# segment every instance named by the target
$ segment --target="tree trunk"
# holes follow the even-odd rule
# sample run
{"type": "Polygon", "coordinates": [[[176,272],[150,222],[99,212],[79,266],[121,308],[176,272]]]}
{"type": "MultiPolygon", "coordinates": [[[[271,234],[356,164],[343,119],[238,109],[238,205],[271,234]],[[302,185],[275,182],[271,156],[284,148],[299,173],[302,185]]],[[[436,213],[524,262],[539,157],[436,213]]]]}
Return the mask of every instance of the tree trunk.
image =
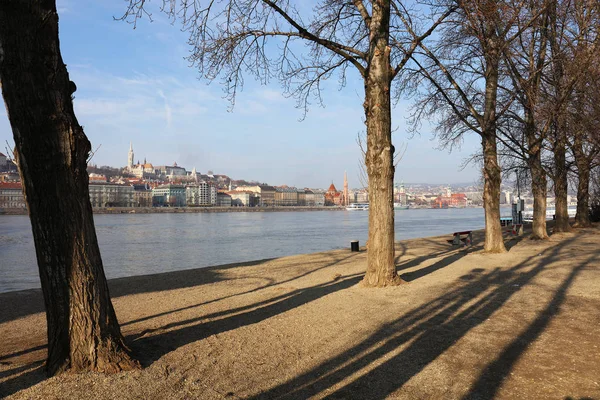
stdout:
{"type": "Polygon", "coordinates": [[[583,156],[583,150],[579,151],[575,151],[575,155],[578,171],[577,209],[575,220],[575,227],[587,227],[591,225],[589,211],[589,196],[590,174],[590,167],[585,156],[583,156]]]}
{"type": "Polygon", "coordinates": [[[502,229],[500,221],[500,201],[501,171],[497,159],[497,147],[495,135],[491,138],[484,136],[482,138],[484,157],[484,189],[483,198],[485,214],[485,234],[484,251],[492,253],[499,253],[506,252],[502,234],[502,229]]]}
{"type": "Polygon", "coordinates": [[[125,346],[110,298],[97,242],[88,190],[87,160],[91,146],[74,114],[71,96],[76,87],[70,80],[60,53],[58,34],[58,17],[54,0],[14,0],[0,2],[0,82],[14,136],[15,150],[31,221],[42,288],[46,308],[48,347],[47,371],[50,375],[67,370],[75,371],[86,370],[113,372],[133,368],[138,364],[131,359],[125,346]]]}
{"type": "Polygon", "coordinates": [[[554,151],[555,177],[554,178],[555,204],[555,224],[552,232],[570,232],[571,228],[569,223],[568,206],[567,198],[568,194],[568,186],[566,160],[566,142],[564,125],[559,124],[556,133],[554,151]]]}
{"type": "Polygon", "coordinates": [[[394,224],[393,191],[394,166],[393,164],[394,148],[391,141],[391,101],[390,94],[391,76],[390,49],[388,45],[390,9],[389,1],[373,2],[371,26],[371,44],[373,55],[365,81],[365,110],[367,130],[367,148],[365,161],[369,182],[369,243],[366,274],[362,285],[378,287],[399,284],[401,281],[396,272],[394,256],[394,224]]]}
{"type": "MultiPolygon", "coordinates": [[[[484,161],[484,189],[483,198],[485,214],[485,234],[484,251],[492,253],[499,253],[506,252],[503,239],[500,217],[501,170],[498,163],[497,152],[496,119],[496,112],[499,69],[499,44],[492,38],[486,43],[491,48],[486,52],[485,91],[485,99],[482,129],[482,142],[484,161]]],[[[490,38],[494,31],[494,25],[490,22],[486,29],[486,37],[490,38]]]]}
{"type": "Polygon", "coordinates": [[[533,213],[532,232],[531,239],[538,240],[548,239],[546,219],[546,212],[547,206],[546,202],[547,194],[547,183],[546,174],[542,167],[540,158],[536,160],[531,160],[530,168],[532,180],[532,188],[534,204],[533,205],[533,213]]]}
{"type": "MultiPolygon", "coordinates": [[[[584,141],[588,132],[587,124],[582,124],[580,120],[575,120],[573,124],[574,126],[572,150],[577,168],[578,181],[577,198],[577,208],[574,226],[582,228],[590,226],[589,202],[590,169],[591,160],[584,150],[584,141]]],[[[587,94],[583,82],[579,85],[575,102],[576,111],[576,115],[590,118],[585,109],[586,98],[587,94]]]]}
{"type": "Polygon", "coordinates": [[[533,218],[531,239],[540,240],[548,238],[546,220],[547,177],[541,161],[541,139],[536,136],[536,130],[534,118],[532,112],[526,109],[525,122],[525,132],[528,143],[528,150],[529,154],[528,161],[532,179],[532,189],[534,201],[533,210],[533,218]]]}

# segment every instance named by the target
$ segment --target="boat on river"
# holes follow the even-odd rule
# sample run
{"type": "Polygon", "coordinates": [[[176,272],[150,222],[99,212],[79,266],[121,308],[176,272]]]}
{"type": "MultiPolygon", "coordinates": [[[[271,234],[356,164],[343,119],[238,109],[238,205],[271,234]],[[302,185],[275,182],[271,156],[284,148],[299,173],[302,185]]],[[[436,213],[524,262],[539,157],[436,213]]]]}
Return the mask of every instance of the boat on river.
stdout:
{"type": "Polygon", "coordinates": [[[409,205],[407,204],[398,203],[394,203],[394,210],[402,210],[409,209],[409,205]]]}
{"type": "Polygon", "coordinates": [[[367,203],[353,203],[346,207],[346,210],[351,211],[368,211],[369,209],[369,204],[367,203]]]}

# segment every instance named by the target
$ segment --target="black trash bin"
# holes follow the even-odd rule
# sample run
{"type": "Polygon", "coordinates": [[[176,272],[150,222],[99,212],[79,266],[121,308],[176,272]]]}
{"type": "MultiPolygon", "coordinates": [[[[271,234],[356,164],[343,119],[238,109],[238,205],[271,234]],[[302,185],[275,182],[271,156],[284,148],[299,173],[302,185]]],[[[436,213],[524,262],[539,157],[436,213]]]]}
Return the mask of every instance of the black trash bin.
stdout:
{"type": "Polygon", "coordinates": [[[352,241],[351,242],[351,251],[354,252],[359,252],[359,242],[358,240],[354,240],[352,241]]]}

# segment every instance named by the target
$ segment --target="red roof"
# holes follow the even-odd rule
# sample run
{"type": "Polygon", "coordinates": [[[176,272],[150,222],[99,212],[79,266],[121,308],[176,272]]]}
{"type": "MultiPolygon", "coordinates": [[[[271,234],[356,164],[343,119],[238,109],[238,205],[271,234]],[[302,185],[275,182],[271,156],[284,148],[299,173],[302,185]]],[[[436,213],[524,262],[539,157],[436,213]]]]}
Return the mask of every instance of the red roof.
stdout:
{"type": "Polygon", "coordinates": [[[337,192],[337,190],[334,185],[333,183],[332,183],[329,188],[328,191],[331,192],[337,192]]]}
{"type": "Polygon", "coordinates": [[[19,182],[0,182],[0,189],[22,189],[22,184],[19,182]]]}

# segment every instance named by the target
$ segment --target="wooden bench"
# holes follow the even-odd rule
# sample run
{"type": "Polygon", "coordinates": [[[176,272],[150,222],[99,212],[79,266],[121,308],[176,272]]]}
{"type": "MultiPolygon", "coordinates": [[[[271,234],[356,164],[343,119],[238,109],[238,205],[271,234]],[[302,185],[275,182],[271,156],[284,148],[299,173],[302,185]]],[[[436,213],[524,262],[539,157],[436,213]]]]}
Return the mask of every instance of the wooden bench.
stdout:
{"type": "Polygon", "coordinates": [[[468,231],[454,232],[453,235],[453,239],[447,241],[453,245],[472,245],[472,231],[468,231]]]}

